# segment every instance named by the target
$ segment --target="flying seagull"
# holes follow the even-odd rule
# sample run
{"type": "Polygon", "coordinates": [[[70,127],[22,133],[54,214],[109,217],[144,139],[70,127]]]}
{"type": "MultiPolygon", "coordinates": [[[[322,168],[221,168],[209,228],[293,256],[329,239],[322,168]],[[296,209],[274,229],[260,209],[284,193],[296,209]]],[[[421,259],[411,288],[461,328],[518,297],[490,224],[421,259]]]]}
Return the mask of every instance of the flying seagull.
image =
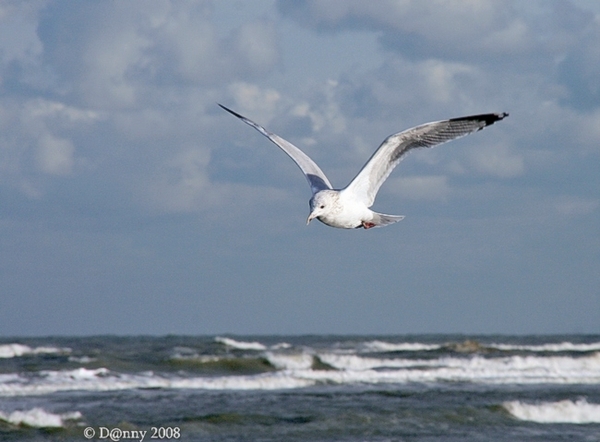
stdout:
{"type": "Polygon", "coordinates": [[[326,176],[315,162],[296,146],[254,122],[220,104],[221,108],[237,117],[260,132],[285,152],[299,167],[305,175],[312,190],[312,196],[309,202],[310,210],[307,223],[316,218],[328,226],[345,229],[382,227],[402,220],[404,216],[381,214],[368,209],[373,205],[378,190],[393,170],[409,151],[419,148],[429,148],[478,131],[507,117],[508,113],[474,115],[423,124],[392,135],[386,138],[352,181],[344,189],[334,189],[326,176]]]}

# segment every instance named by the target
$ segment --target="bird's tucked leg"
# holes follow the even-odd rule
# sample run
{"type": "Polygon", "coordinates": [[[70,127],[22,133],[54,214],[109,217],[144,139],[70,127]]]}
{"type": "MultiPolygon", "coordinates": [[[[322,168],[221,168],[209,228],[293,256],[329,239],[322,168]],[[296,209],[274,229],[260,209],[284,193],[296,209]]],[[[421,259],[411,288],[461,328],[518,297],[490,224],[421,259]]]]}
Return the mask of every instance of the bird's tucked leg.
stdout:
{"type": "Polygon", "coordinates": [[[375,227],[376,225],[375,223],[364,221],[362,221],[362,227],[365,229],[369,229],[375,227]]]}

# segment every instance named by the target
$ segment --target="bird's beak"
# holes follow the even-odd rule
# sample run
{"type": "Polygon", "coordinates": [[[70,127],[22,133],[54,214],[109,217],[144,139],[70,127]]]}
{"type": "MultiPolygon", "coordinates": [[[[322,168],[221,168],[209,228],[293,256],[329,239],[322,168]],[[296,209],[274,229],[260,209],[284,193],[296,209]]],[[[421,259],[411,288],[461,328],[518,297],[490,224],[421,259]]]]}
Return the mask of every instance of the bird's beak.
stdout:
{"type": "Polygon", "coordinates": [[[317,216],[313,213],[315,212],[311,212],[308,217],[307,220],[307,225],[317,216]]]}

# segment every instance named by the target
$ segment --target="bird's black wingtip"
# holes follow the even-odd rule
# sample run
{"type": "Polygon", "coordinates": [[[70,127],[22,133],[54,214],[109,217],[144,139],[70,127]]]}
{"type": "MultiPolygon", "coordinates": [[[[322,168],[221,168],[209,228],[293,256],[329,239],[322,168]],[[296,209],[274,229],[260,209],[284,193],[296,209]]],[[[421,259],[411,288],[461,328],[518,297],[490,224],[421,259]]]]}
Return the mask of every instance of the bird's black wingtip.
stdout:
{"type": "Polygon", "coordinates": [[[239,118],[244,118],[243,116],[230,109],[223,105],[219,103],[217,103],[217,105],[226,111],[239,118]]]}
{"type": "Polygon", "coordinates": [[[495,122],[500,121],[509,116],[509,114],[505,112],[500,113],[495,113],[475,115],[463,117],[454,118],[449,121],[481,121],[486,124],[479,129],[495,123],[495,122]]]}
{"type": "Polygon", "coordinates": [[[498,121],[500,121],[509,116],[509,114],[505,112],[501,112],[503,113],[499,113],[487,114],[481,115],[481,121],[482,119],[485,123],[485,127],[486,126],[493,124],[498,121]]]}

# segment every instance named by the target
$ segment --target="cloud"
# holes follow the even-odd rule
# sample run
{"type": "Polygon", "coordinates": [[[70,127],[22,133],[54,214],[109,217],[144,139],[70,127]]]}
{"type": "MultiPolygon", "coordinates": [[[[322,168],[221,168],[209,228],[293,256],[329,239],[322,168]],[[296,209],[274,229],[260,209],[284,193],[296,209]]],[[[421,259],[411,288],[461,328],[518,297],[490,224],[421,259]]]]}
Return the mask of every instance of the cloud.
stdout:
{"type": "Polygon", "coordinates": [[[14,78],[14,72],[3,71],[1,78],[6,83],[7,73],[11,80],[22,80],[24,71],[28,75],[33,75],[35,69],[39,69],[43,49],[43,45],[36,32],[40,13],[45,2],[41,1],[33,1],[24,3],[17,1],[6,1],[0,4],[0,64],[3,70],[8,69],[11,65],[20,67],[17,71],[21,74],[21,78],[14,78]]]}
{"type": "MultiPolygon", "coordinates": [[[[252,100],[252,79],[269,73],[281,60],[274,24],[266,19],[245,20],[224,30],[215,24],[213,3],[208,1],[154,2],[141,9],[131,3],[44,2],[3,2],[0,8],[0,83],[6,98],[0,106],[0,127],[7,129],[0,137],[0,182],[18,188],[27,195],[40,197],[52,179],[94,171],[95,179],[116,185],[113,189],[137,195],[150,175],[155,198],[139,198],[137,204],[159,204],[164,210],[187,211],[199,206],[200,197],[211,184],[207,169],[212,150],[218,147],[222,137],[217,136],[207,113],[216,112],[215,101],[223,99],[227,85],[235,96],[247,106],[252,100]]],[[[268,102],[277,102],[277,94],[273,89],[255,92],[254,103],[269,110],[268,102]]]]}
{"type": "Polygon", "coordinates": [[[45,194],[45,189],[54,178],[70,176],[90,165],[77,147],[83,134],[90,134],[98,124],[106,120],[106,115],[89,109],[81,109],[58,101],[41,98],[13,97],[4,100],[0,108],[0,185],[20,189],[27,197],[38,198],[45,194]]]}
{"type": "Polygon", "coordinates": [[[475,55],[489,57],[499,53],[521,53],[531,48],[534,43],[528,25],[522,21],[511,4],[488,0],[455,1],[443,0],[424,2],[414,0],[366,2],[355,0],[340,2],[331,2],[319,0],[280,0],[277,5],[282,14],[297,21],[305,26],[326,31],[336,31],[348,29],[361,30],[368,30],[381,33],[381,40],[389,49],[397,49],[421,58],[434,55],[445,59],[458,54],[471,57],[475,55]]]}
{"type": "Polygon", "coordinates": [[[75,149],[71,141],[66,139],[56,137],[46,133],[38,142],[37,158],[38,167],[44,172],[53,175],[67,175],[71,173],[74,162],[73,156],[75,149]]]}
{"type": "Polygon", "coordinates": [[[524,158],[520,155],[513,153],[504,145],[499,145],[491,148],[473,150],[471,154],[471,161],[476,170],[482,173],[502,178],[512,178],[521,175],[525,172],[525,165],[524,158]]]}
{"type": "Polygon", "coordinates": [[[252,73],[263,74],[270,71],[273,66],[279,61],[279,50],[276,43],[277,39],[275,29],[272,23],[267,21],[257,21],[243,24],[233,36],[235,50],[235,54],[239,56],[245,62],[247,67],[252,73]]]}
{"type": "Polygon", "coordinates": [[[472,34],[474,29],[489,29],[496,20],[497,12],[503,10],[494,2],[482,0],[470,1],[435,1],[424,3],[418,1],[404,0],[400,1],[392,0],[386,0],[374,3],[366,3],[359,0],[353,0],[341,2],[331,2],[324,0],[306,0],[302,1],[286,0],[280,0],[277,5],[282,13],[306,24],[311,23],[316,27],[356,27],[374,27],[378,25],[390,28],[425,34],[428,24],[442,25],[443,32],[455,35],[472,34]],[[467,28],[453,29],[456,20],[466,22],[467,28]],[[440,23],[439,17],[446,17],[447,23],[440,23]]]}
{"type": "Polygon", "coordinates": [[[233,106],[240,112],[250,112],[254,115],[251,119],[255,120],[260,119],[263,125],[267,123],[273,116],[277,107],[282,99],[281,95],[277,90],[270,88],[264,89],[255,84],[244,82],[233,82],[228,87],[229,93],[234,101],[233,106]]]}
{"type": "Polygon", "coordinates": [[[192,2],[186,1],[178,2],[156,1],[141,9],[132,3],[99,3],[88,5],[75,2],[52,2],[40,25],[40,33],[44,41],[44,53],[50,69],[59,77],[57,81],[70,97],[97,109],[129,109],[152,104],[161,99],[165,90],[202,86],[214,86],[239,77],[252,78],[269,72],[280,61],[274,25],[268,20],[248,21],[225,33],[214,25],[212,3],[207,1],[192,2]],[[73,32],[77,32],[77,39],[72,38],[73,32]]]}
{"type": "Polygon", "coordinates": [[[178,153],[165,164],[158,179],[148,184],[147,188],[146,197],[150,200],[152,205],[163,210],[174,212],[187,212],[194,211],[206,204],[210,203],[211,198],[216,196],[212,190],[208,179],[207,168],[210,159],[209,152],[205,149],[192,148],[178,153]]]}
{"type": "MultiPolygon", "coordinates": [[[[360,299],[373,283],[389,305],[396,304],[398,283],[410,294],[436,293],[494,300],[525,291],[535,297],[562,296],[571,272],[577,271],[578,292],[596,294],[597,253],[588,240],[596,236],[598,207],[596,162],[600,144],[600,107],[598,103],[599,17],[580,7],[586,2],[397,0],[361,1],[154,1],[146,3],[34,0],[0,2],[0,226],[5,226],[6,286],[26,294],[31,285],[56,294],[76,293],[82,311],[124,286],[119,309],[129,315],[142,292],[154,293],[158,318],[164,294],[180,293],[173,311],[185,309],[191,299],[202,299],[202,311],[218,320],[214,325],[244,332],[245,326],[216,313],[214,302],[238,294],[251,302],[277,303],[254,318],[267,333],[277,310],[304,310],[297,323],[309,324],[315,307],[301,295],[319,285],[325,299],[343,292],[346,299],[360,299]],[[346,185],[387,135],[430,121],[485,112],[509,112],[511,117],[467,138],[409,155],[384,185],[379,202],[389,209],[399,198],[408,222],[391,231],[348,232],[313,224],[303,231],[310,191],[297,167],[263,136],[216,107],[218,101],[295,143],[317,161],[335,185],[346,185]],[[282,274],[291,291],[282,295],[280,287],[268,287],[269,273],[282,274]],[[357,256],[372,249],[382,258],[356,264],[357,256]],[[467,284],[476,273],[481,284],[467,284]],[[115,238],[107,247],[105,231],[115,238]],[[430,286],[431,272],[440,276],[430,286]]],[[[63,321],[71,333],[106,332],[110,325],[77,329],[63,321]]],[[[149,324],[147,331],[179,329],[167,320],[149,324]]],[[[446,323],[459,331],[464,315],[446,323]]],[[[322,310],[323,317],[340,316],[334,307],[322,310]]],[[[35,328],[51,334],[51,323],[37,323],[35,328]]],[[[459,311],[473,313],[467,302],[458,300],[459,311]]],[[[553,331],[529,322],[522,329],[553,331]]],[[[14,297],[17,308],[32,300],[14,297]]],[[[212,325],[200,324],[200,331],[210,333],[212,325]]],[[[31,323],[18,324],[26,333],[31,323]]],[[[595,330],[592,319],[584,330],[595,330]]],[[[299,332],[287,324],[281,330],[299,332]]]]}
{"type": "Polygon", "coordinates": [[[600,205],[600,200],[597,199],[585,198],[578,196],[563,196],[565,195],[557,197],[554,201],[554,208],[559,213],[566,216],[581,216],[590,214],[597,210],[600,205]]]}
{"type": "Polygon", "coordinates": [[[591,111],[577,117],[577,122],[573,129],[577,135],[574,140],[575,142],[580,143],[589,152],[600,152],[600,109],[597,108],[591,111]]]}
{"type": "Polygon", "coordinates": [[[562,27],[560,34],[563,41],[568,42],[568,46],[564,50],[557,67],[558,79],[561,85],[565,86],[566,95],[561,98],[561,103],[580,110],[588,111],[597,107],[600,97],[600,80],[598,74],[598,66],[600,62],[600,21],[592,12],[578,9],[569,2],[557,2],[555,6],[557,13],[554,19],[561,23],[562,27]]]}
{"type": "Polygon", "coordinates": [[[61,120],[61,122],[68,122],[76,124],[80,123],[93,122],[103,118],[105,118],[102,113],[88,109],[83,109],[68,105],[58,101],[41,99],[31,100],[27,105],[30,115],[35,118],[56,118],[61,120]]]}
{"type": "Polygon", "coordinates": [[[451,190],[446,176],[433,175],[431,176],[413,176],[394,178],[389,179],[385,184],[387,190],[405,199],[429,201],[446,201],[451,191],[451,190]]]}

